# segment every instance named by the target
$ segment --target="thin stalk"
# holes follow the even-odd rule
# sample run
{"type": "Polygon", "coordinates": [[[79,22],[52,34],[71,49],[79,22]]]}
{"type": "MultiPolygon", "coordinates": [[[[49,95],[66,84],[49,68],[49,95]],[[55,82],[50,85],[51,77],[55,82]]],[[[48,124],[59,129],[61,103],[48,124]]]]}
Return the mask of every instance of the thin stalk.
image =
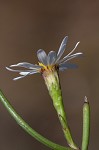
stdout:
{"type": "Polygon", "coordinates": [[[62,97],[62,93],[60,84],[58,72],[54,70],[53,72],[52,70],[48,72],[44,72],[43,75],[45,82],[46,85],[48,90],[53,102],[54,107],[56,111],[60,122],[62,127],[63,132],[69,146],[74,149],[76,150],[80,150],[79,149],[75,143],[72,137],[72,135],[68,125],[65,111],[62,97]]]}
{"type": "Polygon", "coordinates": [[[2,92],[1,90],[0,92],[0,100],[10,114],[22,128],[29,134],[37,140],[45,145],[50,148],[54,150],[73,150],[71,148],[65,147],[52,142],[44,137],[38,133],[27,124],[20,116],[11,105],[2,92]]]}
{"type": "Polygon", "coordinates": [[[82,143],[82,150],[88,150],[89,141],[90,131],[90,107],[86,97],[85,98],[85,102],[83,108],[83,130],[82,143]]]}
{"type": "Polygon", "coordinates": [[[59,91],[54,90],[55,86],[52,86],[52,91],[54,92],[52,92],[55,99],[54,98],[54,103],[53,104],[57,112],[58,117],[61,124],[64,135],[67,140],[68,145],[72,148],[75,149],[79,150],[77,149],[79,149],[75,143],[74,143],[70,129],[67,122],[66,114],[64,108],[62,97],[61,95],[60,97],[61,92],[60,88],[59,91]],[[57,101],[58,99],[58,103],[57,101]]]}

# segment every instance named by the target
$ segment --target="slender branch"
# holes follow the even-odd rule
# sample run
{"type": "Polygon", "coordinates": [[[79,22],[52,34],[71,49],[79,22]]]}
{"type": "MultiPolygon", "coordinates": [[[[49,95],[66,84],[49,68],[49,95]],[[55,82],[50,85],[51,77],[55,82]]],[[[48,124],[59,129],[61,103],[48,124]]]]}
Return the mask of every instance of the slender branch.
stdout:
{"type": "Polygon", "coordinates": [[[10,114],[22,128],[29,134],[37,140],[50,148],[54,150],[71,150],[73,149],[66,147],[68,148],[65,147],[52,142],[44,137],[38,133],[27,124],[19,115],[11,105],[2,92],[1,90],[0,93],[0,100],[3,104],[7,110],[10,114]]]}
{"type": "Polygon", "coordinates": [[[89,141],[90,131],[90,108],[89,104],[87,100],[87,97],[85,97],[85,102],[83,108],[83,130],[82,143],[82,150],[88,150],[89,141]]]}

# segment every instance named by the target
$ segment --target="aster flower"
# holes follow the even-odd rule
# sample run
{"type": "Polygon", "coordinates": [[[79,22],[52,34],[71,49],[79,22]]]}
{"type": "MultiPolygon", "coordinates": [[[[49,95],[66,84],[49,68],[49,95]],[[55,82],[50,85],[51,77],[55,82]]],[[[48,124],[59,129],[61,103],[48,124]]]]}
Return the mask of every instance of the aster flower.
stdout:
{"type": "Polygon", "coordinates": [[[70,64],[66,62],[68,61],[79,56],[81,56],[82,53],[81,52],[77,53],[73,53],[78,45],[79,43],[79,42],[75,45],[74,49],[64,57],[62,58],[61,58],[66,48],[67,41],[68,37],[66,36],[63,40],[59,48],[58,53],[57,53],[54,51],[50,51],[47,56],[46,52],[44,50],[40,49],[37,51],[37,56],[39,61],[38,66],[36,63],[35,65],[30,63],[24,62],[19,63],[14,65],[9,66],[11,67],[5,67],[10,71],[19,72],[19,73],[21,76],[13,79],[16,80],[22,78],[28,75],[31,75],[37,73],[41,73],[43,77],[48,90],[53,102],[54,107],[57,113],[59,120],[61,124],[64,135],[67,141],[67,142],[71,148],[78,150],[78,148],[74,142],[72,138],[72,136],[69,128],[67,123],[66,114],[64,108],[62,96],[62,94],[59,77],[59,71],[62,71],[69,68],[74,68],[77,66],[74,64],[70,64]],[[18,67],[25,68],[25,70],[16,70],[11,68],[13,67],[18,67]]]}
{"type": "Polygon", "coordinates": [[[58,70],[56,71],[62,71],[69,68],[74,68],[77,66],[74,64],[70,64],[66,62],[81,55],[82,54],[81,52],[77,53],[73,53],[80,42],[77,42],[77,43],[71,52],[65,56],[66,57],[61,58],[66,48],[66,44],[67,44],[68,37],[66,36],[63,40],[59,48],[58,53],[57,53],[54,51],[50,51],[47,56],[46,52],[44,50],[40,49],[37,52],[37,56],[39,61],[38,65],[36,64],[32,64],[27,62],[23,62],[16,64],[9,66],[11,67],[6,67],[7,70],[15,72],[19,72],[19,73],[21,76],[15,78],[12,80],[17,80],[24,77],[28,75],[31,75],[37,73],[42,73],[46,70],[47,71],[53,69],[51,70],[56,69],[58,70]],[[13,67],[21,67],[22,69],[23,70],[16,70],[11,68],[13,67]],[[24,71],[23,69],[24,67],[25,69],[24,71]]]}

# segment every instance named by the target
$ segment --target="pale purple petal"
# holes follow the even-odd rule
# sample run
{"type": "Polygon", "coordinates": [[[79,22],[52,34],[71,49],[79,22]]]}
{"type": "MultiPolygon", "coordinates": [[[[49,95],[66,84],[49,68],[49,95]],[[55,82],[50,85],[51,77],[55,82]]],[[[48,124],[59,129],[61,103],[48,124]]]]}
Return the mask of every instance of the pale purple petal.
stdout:
{"type": "Polygon", "coordinates": [[[47,65],[47,56],[44,50],[40,49],[37,51],[37,56],[39,60],[39,61],[45,65],[47,65]]]}
{"type": "Polygon", "coordinates": [[[40,69],[39,68],[32,70],[18,70],[12,69],[8,67],[6,67],[7,70],[15,72],[29,72],[34,71],[38,72],[40,69]]]}
{"type": "Polygon", "coordinates": [[[57,61],[60,59],[64,52],[65,51],[68,38],[68,36],[66,36],[63,40],[58,51],[57,56],[57,61]]]}
{"type": "Polygon", "coordinates": [[[18,70],[12,69],[8,67],[5,68],[8,70],[14,72],[22,72],[24,70],[18,70]]]}
{"type": "Polygon", "coordinates": [[[81,52],[78,53],[76,53],[72,55],[70,55],[67,57],[65,56],[61,61],[60,59],[59,63],[63,63],[64,61],[64,63],[72,59],[83,55],[82,54],[81,52]]]}
{"type": "Polygon", "coordinates": [[[17,77],[12,80],[17,80],[25,77],[32,74],[38,73],[39,72],[35,72],[31,71],[33,72],[21,72],[18,74],[23,75],[18,77],[17,77]]]}
{"type": "Polygon", "coordinates": [[[23,62],[9,66],[12,67],[22,67],[30,69],[34,69],[41,68],[39,65],[35,65],[30,63],[24,62],[23,62]]]}
{"type": "Polygon", "coordinates": [[[80,42],[77,42],[77,43],[73,49],[69,54],[64,57],[64,59],[71,55],[75,50],[80,42]]]}
{"type": "Polygon", "coordinates": [[[59,69],[60,71],[64,71],[66,69],[72,69],[77,68],[77,65],[75,64],[64,63],[59,65],[59,69]]]}
{"type": "Polygon", "coordinates": [[[31,73],[29,72],[21,72],[18,74],[25,76],[31,73]]]}
{"type": "Polygon", "coordinates": [[[38,72],[33,70],[34,71],[26,72],[21,72],[18,74],[25,76],[25,75],[29,75],[37,73],[39,73],[39,70],[38,72]]]}
{"type": "Polygon", "coordinates": [[[19,79],[26,77],[24,76],[20,76],[13,79],[15,81],[19,79]]]}
{"type": "Polygon", "coordinates": [[[63,45],[66,45],[67,44],[68,36],[66,36],[62,41],[62,42],[58,51],[57,56],[60,55],[61,50],[63,45]]]}
{"type": "Polygon", "coordinates": [[[50,66],[50,64],[54,64],[54,63],[56,60],[57,56],[55,51],[50,51],[48,54],[47,62],[50,66]]]}
{"type": "Polygon", "coordinates": [[[62,45],[62,47],[60,53],[57,57],[56,64],[58,62],[65,50],[66,46],[67,45],[62,45]]]}

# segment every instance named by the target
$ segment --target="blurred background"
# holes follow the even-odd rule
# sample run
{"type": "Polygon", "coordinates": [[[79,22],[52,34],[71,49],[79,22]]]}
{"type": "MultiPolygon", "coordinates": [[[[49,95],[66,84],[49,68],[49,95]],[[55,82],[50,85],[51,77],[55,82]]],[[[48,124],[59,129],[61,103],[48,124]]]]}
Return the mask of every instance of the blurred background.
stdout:
{"type": "MultiPolygon", "coordinates": [[[[55,111],[53,107],[52,102],[49,95],[43,80],[39,74],[32,75],[17,81],[12,81],[13,78],[19,75],[16,73],[10,72],[4,67],[20,62],[24,62],[37,63],[38,61],[36,54],[37,50],[41,48],[44,49],[47,53],[51,50],[57,51],[63,38],[67,35],[69,36],[67,45],[67,49],[64,55],[70,52],[71,49],[74,48],[75,44],[79,41],[81,42],[77,48],[75,52],[83,52],[85,57],[73,59],[75,60],[70,61],[79,65],[78,69],[73,70],[73,69],[64,71],[60,73],[61,83],[63,94],[65,109],[67,113],[68,122],[70,126],[72,133],[76,143],[81,147],[82,127],[82,108],[85,96],[87,96],[91,106],[91,133],[89,150],[98,149],[99,139],[99,132],[97,132],[99,125],[99,116],[98,118],[99,110],[99,64],[99,1],[97,0],[84,1],[78,0],[53,0],[55,1],[41,0],[43,1],[38,0],[14,1],[0,0],[0,87],[3,91],[11,103],[17,111],[33,128],[44,136],[53,141],[62,145],[67,145],[65,140],[55,111]]],[[[6,110],[0,103],[0,150],[49,150],[49,149],[34,139],[29,135],[23,131],[11,117],[6,110]]]]}

